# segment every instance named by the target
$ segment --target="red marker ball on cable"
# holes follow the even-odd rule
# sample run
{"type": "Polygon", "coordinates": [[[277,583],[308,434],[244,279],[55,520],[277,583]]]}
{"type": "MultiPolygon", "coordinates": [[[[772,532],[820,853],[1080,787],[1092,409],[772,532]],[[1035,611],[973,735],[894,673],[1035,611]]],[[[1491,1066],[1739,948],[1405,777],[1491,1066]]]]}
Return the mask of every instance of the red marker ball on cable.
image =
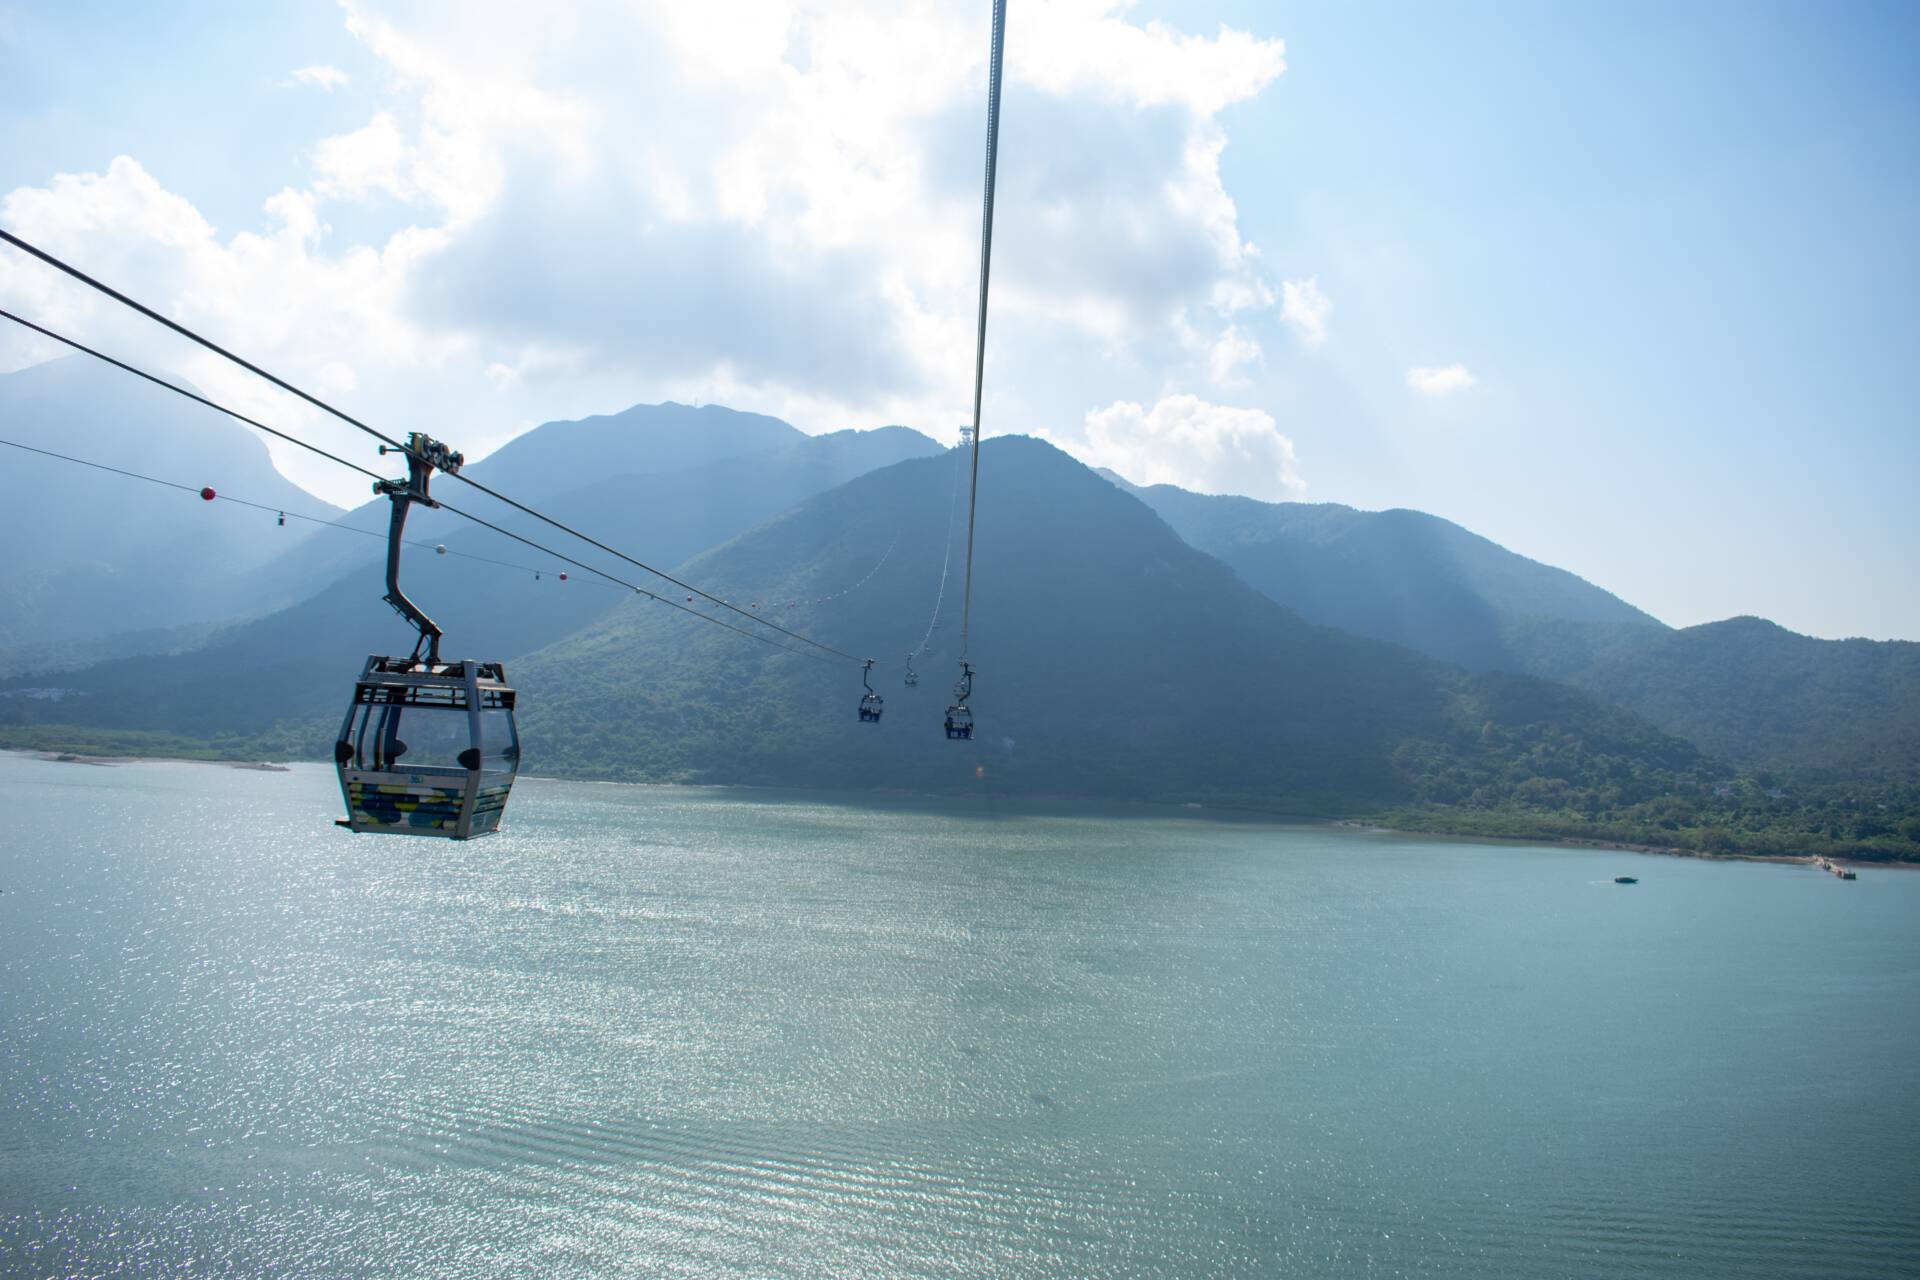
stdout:
{"type": "Polygon", "coordinates": [[[569,576],[567,573],[563,572],[559,574],[559,579],[564,582],[568,580],[569,576]]]}
{"type": "Polygon", "coordinates": [[[199,490],[199,496],[206,501],[211,501],[215,499],[217,495],[215,489],[211,487],[204,487],[199,490]]]}

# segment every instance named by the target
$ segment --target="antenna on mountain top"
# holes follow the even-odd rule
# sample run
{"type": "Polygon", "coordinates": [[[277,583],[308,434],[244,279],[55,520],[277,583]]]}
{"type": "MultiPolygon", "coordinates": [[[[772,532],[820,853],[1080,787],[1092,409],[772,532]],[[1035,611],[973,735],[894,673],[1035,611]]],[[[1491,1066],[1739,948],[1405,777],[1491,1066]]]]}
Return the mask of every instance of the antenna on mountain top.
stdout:
{"type": "MultiPolygon", "coordinates": [[[[971,454],[967,548],[960,654],[962,681],[956,688],[956,703],[963,712],[975,673],[969,661],[970,613],[982,401],[998,136],[1004,49],[1005,0],[994,0],[991,38],[988,117],[976,347],[975,378],[972,425],[964,437],[971,454]]],[[[950,714],[947,729],[949,738],[963,736],[954,732],[955,724],[950,714]]],[[[966,717],[967,738],[971,736],[971,714],[966,717]]]]}

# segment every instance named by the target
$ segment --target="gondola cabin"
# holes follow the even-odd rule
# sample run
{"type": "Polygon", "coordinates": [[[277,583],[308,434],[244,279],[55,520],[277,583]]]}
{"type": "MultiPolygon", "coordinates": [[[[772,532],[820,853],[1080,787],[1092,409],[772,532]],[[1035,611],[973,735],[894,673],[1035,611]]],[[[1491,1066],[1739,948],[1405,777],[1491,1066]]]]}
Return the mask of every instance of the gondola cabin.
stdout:
{"type": "Polygon", "coordinates": [[[882,719],[883,699],[871,688],[870,675],[875,663],[874,659],[868,657],[863,664],[862,679],[865,691],[858,707],[858,718],[861,723],[877,723],[882,719]]]}
{"type": "Polygon", "coordinates": [[[960,661],[961,677],[954,685],[953,694],[955,702],[948,707],[944,724],[946,737],[951,740],[971,740],[973,736],[973,718],[968,705],[972,693],[975,672],[971,663],[962,657],[960,661]]]}
{"type": "Polygon", "coordinates": [[[359,679],[336,745],[336,764],[349,817],[336,823],[355,832],[428,836],[464,840],[497,832],[517,770],[520,753],[514,715],[515,691],[506,684],[502,664],[370,656],[359,679]]]}

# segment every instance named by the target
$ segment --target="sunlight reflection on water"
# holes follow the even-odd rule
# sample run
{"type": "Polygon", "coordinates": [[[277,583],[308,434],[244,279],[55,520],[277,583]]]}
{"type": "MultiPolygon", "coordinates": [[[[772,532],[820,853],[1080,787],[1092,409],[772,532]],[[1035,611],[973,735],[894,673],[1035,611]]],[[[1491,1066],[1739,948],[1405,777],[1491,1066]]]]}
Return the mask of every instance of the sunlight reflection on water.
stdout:
{"type": "Polygon", "coordinates": [[[1,860],[0,1255],[6,1274],[603,1275],[727,1276],[1903,1275],[1919,1255],[1920,875],[1873,873],[1851,886],[1796,868],[1509,848],[1182,817],[1054,816],[706,791],[524,782],[503,836],[462,845],[338,834],[328,770],[266,775],[170,764],[94,770],[0,756],[10,837],[1,860]],[[1625,866],[1644,881],[1630,893],[1609,882],[1625,866]]]}

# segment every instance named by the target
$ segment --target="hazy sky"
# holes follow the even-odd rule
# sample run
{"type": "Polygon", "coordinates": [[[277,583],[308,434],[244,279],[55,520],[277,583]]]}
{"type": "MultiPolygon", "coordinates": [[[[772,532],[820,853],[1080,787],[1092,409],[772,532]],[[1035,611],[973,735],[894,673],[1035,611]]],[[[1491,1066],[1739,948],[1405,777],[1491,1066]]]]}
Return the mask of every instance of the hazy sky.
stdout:
{"type": "MultiPolygon", "coordinates": [[[[1011,0],[987,430],[1038,433],[1142,483],[1437,512],[1534,558],[1565,566],[1677,625],[1754,612],[1815,635],[1920,639],[1920,319],[1920,8],[1861,4],[1314,5],[1011,0]]],[[[988,2],[712,0],[675,4],[384,3],[0,3],[0,221],[393,432],[424,428],[477,455],[536,423],[664,399],[720,401],[820,430],[904,422],[948,439],[968,414],[988,2]]],[[[364,441],[98,304],[13,251],[0,250],[3,304],[185,376],[238,405],[362,457],[364,441]]],[[[276,451],[290,476],[339,502],[358,502],[364,482],[276,451]]],[[[0,370],[53,353],[0,332],[0,370]]]]}

